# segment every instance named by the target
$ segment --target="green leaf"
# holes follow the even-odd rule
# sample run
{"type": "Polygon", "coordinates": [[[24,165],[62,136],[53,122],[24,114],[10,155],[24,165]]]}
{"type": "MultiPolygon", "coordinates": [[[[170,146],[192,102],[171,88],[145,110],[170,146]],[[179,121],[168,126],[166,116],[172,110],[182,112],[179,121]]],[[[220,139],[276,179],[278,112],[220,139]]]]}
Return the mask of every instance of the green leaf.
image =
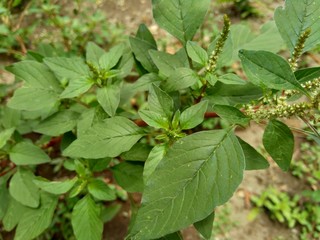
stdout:
{"type": "Polygon", "coordinates": [[[149,90],[149,91],[148,103],[149,109],[161,115],[166,117],[171,120],[173,114],[174,104],[172,98],[165,92],[155,85],[153,83],[149,90]]]}
{"type": "Polygon", "coordinates": [[[154,40],[152,35],[148,29],[145,25],[140,25],[137,33],[136,37],[129,37],[129,39],[132,51],[133,52],[135,57],[142,65],[148,72],[157,72],[158,70],[154,63],[153,62],[149,54],[149,50],[152,49],[156,50],[158,48],[157,47],[154,40]]]}
{"type": "Polygon", "coordinates": [[[0,221],[2,221],[2,220],[6,214],[9,204],[10,200],[10,197],[9,192],[7,188],[7,179],[6,181],[3,177],[1,178],[0,179],[0,200],[1,204],[0,205],[0,221]]]}
{"type": "Polygon", "coordinates": [[[15,240],[31,240],[36,238],[48,228],[51,224],[53,216],[56,206],[58,202],[58,198],[47,193],[43,192],[41,195],[41,203],[40,207],[36,209],[28,208],[24,213],[21,219],[18,224],[15,235],[15,240]]]}
{"type": "Polygon", "coordinates": [[[9,197],[9,203],[6,210],[6,213],[2,221],[3,227],[5,231],[11,231],[14,229],[21,219],[23,215],[29,208],[23,205],[10,196],[9,197]]]}
{"type": "Polygon", "coordinates": [[[206,51],[195,42],[189,41],[188,41],[186,46],[188,55],[193,61],[202,65],[202,66],[206,66],[206,65],[208,61],[208,55],[206,51]]]}
{"type": "Polygon", "coordinates": [[[320,77],[320,67],[312,67],[314,68],[310,68],[300,69],[296,71],[295,72],[295,76],[297,80],[301,83],[305,83],[305,82],[314,80],[316,78],[320,77]]]}
{"type": "Polygon", "coordinates": [[[229,73],[221,76],[219,76],[218,81],[219,81],[225,84],[236,85],[245,85],[246,83],[246,81],[245,81],[237,75],[232,73],[229,73]]]}
{"type": "Polygon", "coordinates": [[[26,82],[25,86],[33,88],[50,90],[58,93],[61,92],[62,88],[61,88],[59,83],[55,76],[48,68],[48,67],[41,63],[34,61],[26,60],[14,64],[13,66],[7,68],[7,70],[13,73],[17,78],[22,79],[26,82]]]}
{"type": "Polygon", "coordinates": [[[291,160],[293,155],[294,145],[294,139],[293,135],[291,131],[287,125],[279,121],[275,120],[271,120],[267,126],[264,133],[263,138],[263,144],[266,150],[277,164],[283,171],[287,171],[289,169],[291,160]]]}
{"type": "Polygon", "coordinates": [[[159,70],[161,76],[167,77],[171,75],[174,70],[178,68],[187,67],[184,62],[178,54],[173,55],[165,52],[153,50],[149,50],[149,53],[154,63],[157,67],[159,70]]]}
{"type": "Polygon", "coordinates": [[[121,210],[122,206],[121,204],[113,204],[103,208],[101,212],[101,218],[104,223],[111,221],[119,212],[121,210]]]}
{"type": "Polygon", "coordinates": [[[319,37],[320,25],[320,2],[317,0],[306,0],[302,1],[298,0],[292,0],[288,1],[285,1],[285,7],[278,7],[275,12],[274,16],[277,26],[282,37],[285,41],[292,54],[296,45],[301,34],[309,28],[311,29],[311,33],[304,45],[304,52],[309,50],[316,46],[320,41],[319,37]]]}
{"type": "Polygon", "coordinates": [[[157,85],[157,83],[162,81],[158,74],[153,73],[149,73],[142,76],[134,83],[130,86],[130,90],[131,89],[134,91],[147,91],[153,83],[156,85],[157,85]]]}
{"type": "Polygon", "coordinates": [[[124,50],[124,46],[123,44],[112,47],[107,53],[105,53],[101,56],[99,60],[99,67],[105,70],[109,70],[115,66],[119,61],[122,56],[124,50]]]}
{"type": "Polygon", "coordinates": [[[200,1],[196,0],[187,0],[183,1],[179,0],[166,1],[160,0],[152,0],[153,10],[153,17],[160,27],[166,30],[171,34],[177,38],[185,45],[188,40],[191,40],[202,23],[206,14],[206,13],[210,6],[210,0],[204,0],[200,1]]]}
{"type": "Polygon", "coordinates": [[[286,89],[294,89],[306,93],[306,92],[299,83],[296,79],[294,74],[291,69],[290,66],[286,60],[279,56],[270,52],[264,51],[256,51],[240,50],[239,55],[245,72],[249,79],[252,83],[261,87],[267,87],[273,89],[281,90],[286,89]]]}
{"type": "Polygon", "coordinates": [[[106,52],[96,44],[92,42],[88,42],[87,46],[86,47],[86,61],[95,65],[96,66],[100,65],[99,64],[99,60],[101,56],[106,52]]]}
{"type": "Polygon", "coordinates": [[[10,150],[9,154],[10,160],[16,164],[17,165],[36,165],[45,163],[50,162],[50,157],[39,147],[30,142],[24,141],[26,142],[21,142],[17,144],[10,150]]]}
{"type": "Polygon", "coordinates": [[[8,128],[10,129],[6,129],[1,132],[0,133],[0,149],[5,146],[7,142],[11,137],[15,130],[15,128],[8,128]]]}
{"type": "Polygon", "coordinates": [[[233,53],[233,60],[238,60],[238,52],[240,49],[253,50],[263,50],[275,53],[279,52],[283,48],[284,44],[274,21],[271,21],[266,23],[262,26],[258,35],[253,34],[252,30],[249,26],[240,24],[236,24],[231,26],[230,31],[230,37],[231,35],[234,50],[233,53]]]}
{"type": "Polygon", "coordinates": [[[77,123],[77,121],[79,117],[79,113],[75,112],[71,110],[63,110],[54,114],[48,118],[40,122],[34,129],[34,131],[40,133],[51,136],[58,136],[74,129],[77,123]]]}
{"type": "Polygon", "coordinates": [[[267,160],[249,144],[238,137],[238,140],[241,145],[242,148],[245,156],[246,168],[246,170],[256,170],[265,169],[269,167],[269,164],[267,160]]]}
{"type": "Polygon", "coordinates": [[[27,88],[23,87],[18,89],[14,92],[14,96],[9,100],[8,105],[11,108],[21,110],[32,111],[36,111],[45,109],[49,109],[53,108],[56,103],[57,105],[58,99],[59,101],[58,95],[56,92],[49,90],[37,88],[27,88]]]}
{"type": "Polygon", "coordinates": [[[111,201],[116,199],[116,195],[114,190],[109,187],[106,183],[101,180],[97,179],[93,179],[93,180],[89,182],[88,186],[88,190],[91,195],[95,198],[99,200],[106,201],[111,201]]]}
{"type": "Polygon", "coordinates": [[[147,110],[140,110],[139,113],[139,115],[143,121],[147,123],[150,126],[157,128],[169,129],[169,127],[170,123],[168,118],[156,112],[147,110]]]}
{"type": "Polygon", "coordinates": [[[204,115],[207,109],[208,105],[208,101],[203,101],[190,107],[185,110],[181,113],[180,120],[180,128],[184,130],[187,129],[191,129],[195,127],[201,123],[204,119],[204,115]]]}
{"type": "Polygon", "coordinates": [[[84,77],[74,78],[70,79],[68,85],[62,93],[61,92],[60,98],[72,98],[77,97],[84,93],[85,93],[93,86],[93,82],[86,76],[82,76],[84,77]]]}
{"type": "Polygon", "coordinates": [[[143,175],[144,182],[145,184],[148,180],[148,179],[152,174],[155,170],[158,165],[165,155],[168,147],[164,144],[159,144],[155,146],[154,146],[149,155],[146,161],[144,166],[143,175]]]}
{"type": "Polygon", "coordinates": [[[173,71],[163,84],[164,91],[165,90],[169,92],[180,90],[187,88],[195,84],[199,79],[198,75],[192,69],[186,68],[177,68],[177,69],[173,71]]]}
{"type": "Polygon", "coordinates": [[[126,118],[117,116],[117,117],[107,119],[102,122],[95,125],[91,127],[69,146],[63,153],[65,156],[85,158],[95,158],[114,157],[118,156],[123,152],[128,151],[143,135],[139,127],[134,124],[133,122],[126,118]]]}
{"type": "Polygon", "coordinates": [[[205,239],[211,239],[212,232],[213,228],[213,224],[215,216],[215,212],[212,212],[209,216],[202,220],[198,222],[194,223],[194,226],[197,230],[204,238],[205,239]]]}
{"type": "Polygon", "coordinates": [[[119,84],[115,84],[111,85],[102,87],[104,88],[99,88],[97,91],[97,99],[99,103],[108,115],[112,117],[115,116],[117,108],[118,108],[120,101],[120,91],[121,89],[119,84]]]}
{"type": "Polygon", "coordinates": [[[240,110],[234,107],[227,105],[214,105],[213,107],[213,111],[215,111],[221,118],[226,120],[230,122],[232,124],[237,124],[243,126],[245,126],[249,124],[250,120],[247,116],[243,114],[240,110]]]}
{"type": "Polygon", "coordinates": [[[67,193],[74,185],[77,182],[78,178],[76,177],[72,178],[74,179],[70,179],[63,181],[50,181],[46,179],[41,177],[38,177],[33,180],[33,183],[43,190],[49,193],[56,195],[61,195],[67,193]]]}
{"type": "Polygon", "coordinates": [[[137,32],[136,37],[143,40],[147,42],[154,47],[155,50],[157,47],[156,41],[155,40],[152,34],[149,30],[145,24],[141,24],[140,23],[139,28],[137,32]]]}
{"type": "Polygon", "coordinates": [[[143,161],[143,162],[147,160],[149,154],[152,149],[152,147],[148,144],[141,143],[137,143],[128,151],[121,154],[121,158],[127,161],[143,161]]]}
{"type": "Polygon", "coordinates": [[[112,168],[112,171],[116,180],[119,185],[127,191],[130,192],[142,192],[143,190],[143,165],[131,162],[122,162],[112,168]]]}
{"type": "Polygon", "coordinates": [[[129,239],[144,240],[158,238],[186,227],[195,222],[200,221],[207,217],[215,207],[224,203],[230,198],[242,180],[245,163],[244,155],[240,145],[233,132],[224,130],[214,130],[210,131],[204,131],[193,134],[181,139],[174,143],[165,156],[161,161],[145,185],[141,207],[138,212],[135,223],[129,235],[129,239]]]}
{"type": "MultiPolygon", "coordinates": [[[[3,109],[2,124],[3,125],[5,129],[7,129],[19,126],[21,122],[21,111],[14,109],[10,108],[7,106],[6,105],[3,109]]],[[[2,139],[2,137],[0,137],[0,139],[2,139]]],[[[0,141],[1,143],[1,140],[0,141]]],[[[0,145],[1,147],[1,144],[0,145]]]]}
{"type": "Polygon", "coordinates": [[[77,134],[78,138],[84,133],[85,133],[87,129],[88,129],[93,126],[92,125],[94,120],[95,114],[95,109],[91,108],[83,112],[78,120],[77,125],[77,134]]]}
{"type": "Polygon", "coordinates": [[[183,240],[183,236],[181,234],[179,230],[178,232],[177,232],[170,234],[167,235],[158,239],[159,240],[183,240]]]}
{"type": "Polygon", "coordinates": [[[24,205],[32,208],[36,208],[39,206],[40,202],[40,197],[39,190],[35,184],[33,182],[34,178],[35,178],[32,172],[21,167],[19,167],[17,172],[15,173],[10,181],[9,186],[9,190],[10,194],[15,200],[24,205]]]}
{"type": "Polygon", "coordinates": [[[76,57],[69,58],[63,57],[51,57],[49,58],[44,58],[44,62],[56,75],[57,76],[61,78],[61,79],[66,78],[70,79],[77,78],[89,77],[89,73],[90,73],[89,67],[85,64],[82,58],[76,57]]]}
{"type": "Polygon", "coordinates": [[[89,195],[86,195],[85,197],[78,201],[73,210],[71,220],[73,230],[77,240],[101,240],[102,236],[103,228],[103,223],[100,217],[100,209],[89,195]]]}

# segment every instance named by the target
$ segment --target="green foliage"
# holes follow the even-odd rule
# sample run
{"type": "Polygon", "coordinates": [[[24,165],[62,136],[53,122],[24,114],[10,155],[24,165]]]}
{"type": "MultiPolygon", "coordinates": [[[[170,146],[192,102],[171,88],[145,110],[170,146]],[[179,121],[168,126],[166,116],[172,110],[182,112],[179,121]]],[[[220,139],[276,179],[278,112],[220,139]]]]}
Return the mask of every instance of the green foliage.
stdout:
{"type": "Polygon", "coordinates": [[[101,3],[91,0],[83,1],[83,0],[59,4],[52,0],[31,1],[4,1],[0,3],[0,53],[4,53],[20,58],[31,48],[42,48],[43,43],[48,43],[57,48],[73,52],[83,52],[87,43],[93,40],[98,44],[102,46],[107,46],[119,41],[123,41],[123,34],[124,30],[122,26],[106,21],[107,16],[104,11],[100,11],[101,3]]]}
{"type": "Polygon", "coordinates": [[[320,200],[319,189],[320,179],[319,170],[320,160],[319,156],[320,152],[319,145],[314,145],[307,142],[306,143],[302,143],[300,157],[292,162],[290,169],[290,173],[300,179],[301,184],[305,184],[305,191],[297,192],[293,195],[283,192],[271,187],[262,192],[261,196],[253,196],[251,199],[256,207],[252,211],[252,216],[260,212],[263,208],[267,210],[270,215],[270,217],[286,225],[290,228],[301,226],[300,237],[301,240],[312,239],[317,239],[320,235],[320,209],[319,204],[320,200]]]}
{"type": "MultiPolygon", "coordinates": [[[[193,41],[210,5],[209,0],[163,1],[153,0],[153,11],[156,22],[181,42],[181,47],[173,54],[158,50],[157,43],[145,24],[140,26],[136,35],[129,38],[128,44],[116,44],[107,51],[85,38],[84,57],[64,54],[49,46],[43,46],[37,52],[31,51],[27,54],[27,59],[7,67],[19,83],[13,94],[5,98],[6,106],[0,106],[0,159],[1,163],[0,176],[0,217],[5,232],[15,230],[17,239],[35,239],[49,227],[51,232],[62,231],[65,238],[88,239],[102,239],[103,222],[111,220],[119,210],[119,205],[112,202],[118,199],[126,200],[128,191],[132,206],[132,214],[127,239],[183,239],[180,230],[193,224],[204,238],[210,239],[215,208],[229,200],[241,182],[245,170],[262,169],[269,167],[268,162],[250,145],[235,135],[236,127],[247,127],[252,119],[266,126],[263,138],[264,147],[276,163],[284,170],[289,170],[294,144],[292,131],[283,121],[284,117],[300,117],[311,126],[318,112],[320,100],[319,67],[298,69],[298,59],[304,51],[303,46],[316,46],[320,40],[313,36],[312,21],[305,21],[303,26],[310,30],[301,32],[295,38],[295,48],[290,59],[286,60],[276,53],[284,43],[279,39],[287,23],[276,19],[280,34],[273,22],[264,25],[259,36],[254,36],[246,26],[232,27],[228,17],[224,16],[224,25],[219,36],[205,49],[193,41]],[[238,54],[247,79],[228,68],[238,60],[238,54]],[[142,193],[141,205],[134,202],[130,193],[142,193]],[[208,124],[208,118],[216,118],[219,125],[208,124]],[[47,176],[45,169],[49,169],[53,174],[47,176]],[[36,219],[36,225],[31,225],[31,219],[36,219]],[[61,230],[61,221],[67,228],[61,230]],[[308,43],[309,36],[313,44],[308,43]]],[[[313,13],[317,6],[315,1],[299,3],[302,9],[309,8],[311,19],[319,17],[313,13]]],[[[292,8],[286,7],[286,15],[293,17],[292,8]]]]}

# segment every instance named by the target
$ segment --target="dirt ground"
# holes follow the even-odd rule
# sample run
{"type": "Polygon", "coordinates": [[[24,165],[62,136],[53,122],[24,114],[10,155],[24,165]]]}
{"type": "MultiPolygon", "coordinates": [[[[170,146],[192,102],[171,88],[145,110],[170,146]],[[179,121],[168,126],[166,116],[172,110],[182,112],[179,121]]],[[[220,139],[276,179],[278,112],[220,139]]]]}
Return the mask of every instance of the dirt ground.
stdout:
{"type": "MultiPolygon", "coordinates": [[[[265,214],[261,214],[252,222],[248,221],[248,215],[250,212],[250,203],[249,199],[250,195],[260,193],[271,184],[280,189],[288,191],[301,188],[299,182],[289,174],[283,172],[273,164],[268,170],[256,171],[247,171],[242,183],[230,201],[231,211],[230,220],[237,223],[235,227],[230,231],[220,235],[215,236],[215,240],[225,240],[229,239],[236,240],[269,240],[286,239],[294,240],[298,239],[298,229],[289,229],[277,223],[271,221],[265,214]]],[[[141,23],[145,23],[155,35],[157,39],[166,34],[156,24],[152,19],[151,0],[100,0],[101,9],[104,9],[108,15],[110,21],[120,23],[126,27],[128,33],[133,34],[141,23]]],[[[105,239],[112,240],[123,240],[126,233],[126,228],[129,221],[129,204],[125,204],[122,210],[113,221],[107,224],[105,228],[105,239]]],[[[261,145],[263,128],[256,124],[252,123],[251,127],[245,130],[239,130],[237,133],[239,136],[255,146],[261,145]]],[[[273,9],[283,1],[277,1],[265,0],[255,4],[255,6],[262,11],[263,18],[249,20],[255,27],[265,19],[272,19],[273,9]]],[[[184,236],[186,240],[196,240],[200,239],[199,235],[191,228],[184,231],[184,236]]],[[[212,9],[214,15],[222,15],[227,8],[220,8],[218,9],[212,9]]],[[[8,80],[12,76],[3,74],[0,78],[8,80]]],[[[291,123],[300,125],[300,121],[291,123]]],[[[5,62],[0,62],[0,64],[8,64],[5,62]]],[[[239,21],[236,18],[232,21],[239,21]]]]}

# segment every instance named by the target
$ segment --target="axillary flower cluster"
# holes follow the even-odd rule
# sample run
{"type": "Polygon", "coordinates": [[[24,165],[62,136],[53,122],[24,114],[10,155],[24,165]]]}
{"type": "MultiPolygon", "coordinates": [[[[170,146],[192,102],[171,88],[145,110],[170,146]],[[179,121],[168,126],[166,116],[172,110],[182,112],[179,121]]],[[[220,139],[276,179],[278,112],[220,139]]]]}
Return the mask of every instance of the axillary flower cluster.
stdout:
{"type": "MultiPolygon", "coordinates": [[[[265,120],[279,118],[288,118],[296,116],[315,124],[320,122],[320,116],[317,117],[317,112],[320,106],[320,78],[315,78],[300,85],[309,92],[310,96],[309,98],[302,95],[299,91],[293,90],[284,90],[280,93],[274,94],[272,92],[265,94],[263,98],[260,101],[249,104],[243,106],[245,115],[258,122],[265,120]]],[[[300,56],[302,55],[306,40],[310,36],[311,30],[309,28],[300,35],[293,52],[288,61],[293,72],[297,69],[300,56]]]]}
{"type": "Polygon", "coordinates": [[[301,97],[296,101],[296,97],[300,95],[301,96],[299,92],[295,90],[286,90],[281,93],[281,95],[275,95],[271,93],[267,94],[258,102],[253,103],[244,105],[244,113],[253,120],[259,122],[263,120],[273,119],[278,118],[289,118],[295,116],[303,118],[316,123],[320,122],[320,117],[316,118],[316,112],[320,106],[320,77],[300,85],[310,92],[310,99],[306,99],[305,97],[301,97]]]}

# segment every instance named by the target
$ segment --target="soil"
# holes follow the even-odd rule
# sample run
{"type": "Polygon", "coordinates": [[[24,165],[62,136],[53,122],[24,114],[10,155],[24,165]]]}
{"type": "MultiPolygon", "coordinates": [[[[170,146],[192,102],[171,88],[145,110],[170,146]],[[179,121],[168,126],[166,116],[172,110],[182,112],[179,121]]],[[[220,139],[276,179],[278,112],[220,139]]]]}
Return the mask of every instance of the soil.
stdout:
{"type": "MultiPolygon", "coordinates": [[[[298,229],[289,229],[277,223],[270,220],[266,214],[260,214],[252,223],[247,219],[251,209],[249,198],[251,195],[260,193],[266,188],[271,185],[275,186],[279,189],[291,192],[301,189],[301,183],[287,173],[282,172],[276,165],[272,164],[268,170],[254,171],[247,171],[241,184],[230,201],[231,210],[230,221],[235,222],[236,226],[230,231],[215,236],[215,240],[225,240],[229,239],[240,240],[273,240],[281,238],[284,239],[298,239],[298,229]]],[[[109,21],[120,23],[126,27],[127,33],[134,34],[140,23],[145,23],[155,35],[157,39],[168,35],[158,27],[152,19],[151,1],[147,0],[106,0],[100,1],[102,10],[103,8],[108,15],[109,21]]],[[[105,225],[105,230],[104,239],[113,240],[123,240],[126,234],[128,224],[130,215],[130,203],[124,203],[121,211],[113,220],[105,225]]],[[[264,17],[257,19],[248,20],[255,27],[259,26],[261,22],[272,18],[273,11],[282,1],[277,1],[265,0],[263,1],[255,1],[255,5],[264,17]]],[[[238,130],[237,134],[252,145],[257,147],[261,146],[261,142],[263,130],[262,126],[252,123],[250,128],[243,130],[238,130]]],[[[186,240],[196,240],[201,239],[194,229],[190,227],[182,232],[186,240]]],[[[229,5],[222,5],[222,7],[214,8],[213,13],[220,16],[227,11],[229,5]]],[[[0,81],[5,82],[12,81],[12,76],[3,71],[0,74],[0,81]]],[[[7,65],[8,61],[1,60],[0,65],[7,65]]],[[[298,120],[290,123],[296,125],[302,125],[298,120]]],[[[236,22],[240,20],[235,18],[231,21],[236,22]]],[[[174,51],[174,49],[169,49],[169,51],[174,51]]]]}

